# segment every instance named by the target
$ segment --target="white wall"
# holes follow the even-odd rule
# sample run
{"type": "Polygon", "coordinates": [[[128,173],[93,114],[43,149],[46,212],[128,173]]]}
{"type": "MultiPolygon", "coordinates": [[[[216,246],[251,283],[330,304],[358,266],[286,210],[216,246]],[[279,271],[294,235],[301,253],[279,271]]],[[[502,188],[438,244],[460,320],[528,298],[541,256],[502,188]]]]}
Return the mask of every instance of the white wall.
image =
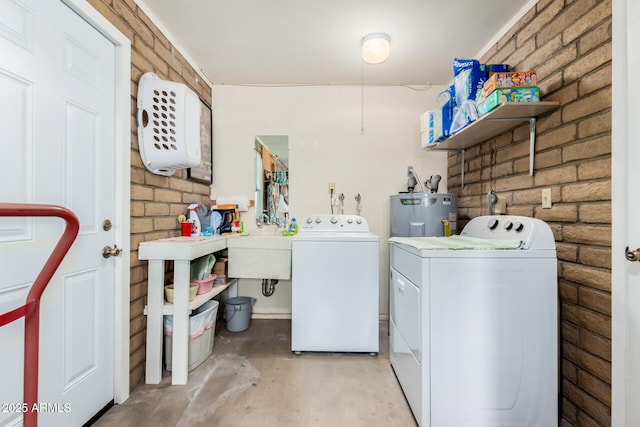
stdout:
{"type": "MultiPolygon", "coordinates": [[[[420,148],[419,114],[438,105],[436,97],[445,87],[434,87],[425,91],[417,91],[402,87],[365,87],[363,92],[360,86],[266,87],[223,86],[213,87],[213,171],[212,199],[222,196],[243,196],[254,198],[254,138],[258,135],[288,135],[290,155],[290,215],[299,219],[306,215],[331,212],[327,183],[335,181],[337,194],[345,193],[345,214],[356,214],[355,194],[362,194],[363,215],[369,223],[370,231],[380,236],[380,314],[388,315],[388,266],[389,196],[406,190],[407,166],[412,165],[423,181],[436,174],[442,175],[440,192],[447,192],[447,164],[445,152],[428,152],[420,148]]],[[[242,280],[239,294],[258,298],[253,310],[257,314],[285,317],[290,314],[291,283],[286,281],[279,283],[273,296],[266,298],[261,295],[260,280],[242,280]]],[[[254,211],[241,214],[247,231],[255,230],[254,211]]]]}

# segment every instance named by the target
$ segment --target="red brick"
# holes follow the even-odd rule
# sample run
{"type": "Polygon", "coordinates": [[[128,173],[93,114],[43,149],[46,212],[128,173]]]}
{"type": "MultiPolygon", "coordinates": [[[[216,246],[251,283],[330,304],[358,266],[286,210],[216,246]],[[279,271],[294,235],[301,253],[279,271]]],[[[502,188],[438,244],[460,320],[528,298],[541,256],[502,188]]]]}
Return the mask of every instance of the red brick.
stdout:
{"type": "Polygon", "coordinates": [[[526,175],[519,175],[510,177],[496,179],[495,190],[498,192],[528,188],[532,186],[533,182],[533,177],[526,175]]]}
{"type": "MultiPolygon", "coordinates": [[[[574,402],[575,405],[592,418],[598,422],[590,425],[594,426],[610,426],[611,424],[609,407],[568,381],[564,381],[563,386],[567,398],[574,402]]],[[[578,425],[582,426],[586,424],[589,420],[582,419],[578,425]]]]}
{"type": "Polygon", "coordinates": [[[611,0],[604,0],[579,19],[567,27],[563,34],[563,38],[566,43],[575,39],[586,33],[600,23],[610,18],[612,14],[611,0]]]}
{"type": "Polygon", "coordinates": [[[611,297],[610,293],[600,291],[584,287],[579,288],[579,304],[582,306],[606,315],[611,315],[611,297]]]}
{"type": "Polygon", "coordinates": [[[612,358],[611,349],[611,340],[584,329],[580,330],[580,346],[586,351],[607,361],[611,362],[612,358]]]}
{"type": "Polygon", "coordinates": [[[579,369],[583,369],[588,372],[589,372],[605,382],[610,383],[611,379],[611,365],[610,363],[591,354],[571,344],[565,342],[562,346],[563,348],[563,352],[568,360],[575,364],[579,369]]]}
{"type": "Polygon", "coordinates": [[[536,141],[536,150],[540,151],[561,146],[575,140],[576,136],[576,130],[577,128],[575,124],[571,124],[553,129],[537,136],[536,141]]]}
{"type": "Polygon", "coordinates": [[[564,106],[562,114],[562,118],[565,123],[591,115],[605,111],[611,108],[611,88],[609,87],[596,92],[588,96],[579,99],[571,104],[564,106]]]}
{"type": "Polygon", "coordinates": [[[556,250],[558,259],[563,261],[578,262],[578,244],[560,242],[556,242],[556,250]]]}
{"type": "Polygon", "coordinates": [[[601,269],[593,267],[572,263],[562,263],[562,277],[566,280],[606,292],[611,292],[611,275],[609,270],[601,269]]]}
{"type": "Polygon", "coordinates": [[[177,191],[160,188],[156,188],[154,194],[154,200],[158,202],[179,202],[182,200],[181,193],[177,191]]]}
{"type": "Polygon", "coordinates": [[[534,66],[537,72],[542,77],[551,75],[560,70],[564,70],[567,65],[575,61],[577,57],[577,48],[575,44],[571,44],[563,48],[559,38],[557,42],[552,41],[553,45],[549,48],[558,48],[558,50],[554,52],[550,52],[546,58],[540,58],[540,63],[534,66]]]}
{"type": "Polygon", "coordinates": [[[612,27],[611,18],[608,18],[591,31],[583,35],[579,40],[579,54],[583,54],[611,40],[612,36],[612,27]]]}
{"type": "Polygon", "coordinates": [[[559,297],[561,301],[566,302],[573,304],[578,304],[578,288],[575,284],[562,280],[559,283],[559,297]]]}
{"type": "Polygon", "coordinates": [[[583,265],[611,269],[611,248],[609,247],[581,246],[579,253],[578,261],[583,265]]]}
{"type": "Polygon", "coordinates": [[[577,224],[567,224],[563,226],[562,236],[564,241],[603,246],[609,246],[611,243],[611,226],[600,226],[577,224]]]}
{"type": "MultiPolygon", "coordinates": [[[[577,345],[579,344],[580,328],[573,324],[565,321],[561,321],[561,342],[568,342],[577,345]]],[[[567,361],[566,361],[568,363],[572,363],[567,361]]]]}
{"type": "Polygon", "coordinates": [[[595,181],[591,182],[582,182],[574,184],[569,184],[562,187],[562,201],[567,202],[603,201],[607,201],[611,200],[611,186],[610,181],[595,181]]]}
{"type": "Polygon", "coordinates": [[[604,136],[576,142],[567,146],[562,149],[562,157],[564,162],[568,162],[576,160],[588,159],[604,155],[607,155],[611,153],[611,137],[609,134],[604,136]]]}
{"type": "Polygon", "coordinates": [[[535,16],[531,21],[521,28],[521,30],[517,33],[516,40],[518,46],[522,46],[527,41],[537,33],[544,27],[549,27],[551,22],[562,12],[564,4],[563,0],[554,0],[546,7],[539,12],[535,16]]]}
{"type": "Polygon", "coordinates": [[[536,172],[534,178],[534,184],[539,187],[573,182],[577,181],[577,167],[573,165],[559,167],[542,170],[536,172]]]}
{"type": "Polygon", "coordinates": [[[606,202],[600,202],[598,203],[584,203],[580,204],[579,211],[580,221],[584,223],[594,223],[611,224],[611,204],[606,202]]]}
{"type": "Polygon", "coordinates": [[[578,216],[577,211],[577,207],[574,205],[557,205],[553,205],[551,209],[545,209],[540,206],[534,207],[535,217],[544,221],[551,222],[575,222],[578,216]]]}
{"type": "Polygon", "coordinates": [[[611,111],[605,111],[601,113],[587,118],[578,124],[578,138],[582,139],[596,135],[605,134],[610,136],[612,123],[611,118],[611,111]]]}

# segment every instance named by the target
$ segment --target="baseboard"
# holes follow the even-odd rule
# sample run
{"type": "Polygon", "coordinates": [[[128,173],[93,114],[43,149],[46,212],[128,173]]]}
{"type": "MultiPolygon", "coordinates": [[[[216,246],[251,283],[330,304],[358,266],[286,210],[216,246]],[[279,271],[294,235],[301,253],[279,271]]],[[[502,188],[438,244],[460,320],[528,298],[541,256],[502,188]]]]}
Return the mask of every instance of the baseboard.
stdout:
{"type": "MultiPolygon", "coordinates": [[[[251,318],[254,319],[291,319],[292,317],[291,313],[252,313],[251,318]]],[[[387,314],[379,314],[379,321],[389,321],[389,315],[387,314]]]]}

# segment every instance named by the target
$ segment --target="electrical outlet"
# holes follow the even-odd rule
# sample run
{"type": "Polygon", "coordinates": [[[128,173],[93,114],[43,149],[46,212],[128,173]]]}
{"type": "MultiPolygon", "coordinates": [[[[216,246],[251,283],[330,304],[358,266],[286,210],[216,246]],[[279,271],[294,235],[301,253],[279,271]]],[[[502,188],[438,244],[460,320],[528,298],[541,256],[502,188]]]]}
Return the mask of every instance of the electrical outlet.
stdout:
{"type": "Polygon", "coordinates": [[[328,186],[328,190],[329,194],[335,194],[336,185],[335,182],[329,182],[328,186]]]}
{"type": "Polygon", "coordinates": [[[549,209],[552,207],[551,192],[551,188],[544,188],[546,189],[542,189],[542,208],[545,209],[549,209]]]}

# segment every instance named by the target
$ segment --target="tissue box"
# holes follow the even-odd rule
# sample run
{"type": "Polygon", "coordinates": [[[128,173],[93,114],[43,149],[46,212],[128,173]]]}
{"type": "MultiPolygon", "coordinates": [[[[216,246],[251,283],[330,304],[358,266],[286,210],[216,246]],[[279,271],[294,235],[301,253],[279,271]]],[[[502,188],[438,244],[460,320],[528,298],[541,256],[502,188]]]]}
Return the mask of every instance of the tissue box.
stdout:
{"type": "Polygon", "coordinates": [[[526,87],[522,88],[498,88],[490,94],[477,105],[478,116],[482,116],[490,111],[499,105],[511,102],[540,102],[540,92],[538,87],[526,87]]]}
{"type": "Polygon", "coordinates": [[[498,88],[527,87],[532,87],[537,85],[537,76],[535,72],[498,72],[491,75],[484,84],[482,92],[484,97],[486,97],[498,88]]]}

